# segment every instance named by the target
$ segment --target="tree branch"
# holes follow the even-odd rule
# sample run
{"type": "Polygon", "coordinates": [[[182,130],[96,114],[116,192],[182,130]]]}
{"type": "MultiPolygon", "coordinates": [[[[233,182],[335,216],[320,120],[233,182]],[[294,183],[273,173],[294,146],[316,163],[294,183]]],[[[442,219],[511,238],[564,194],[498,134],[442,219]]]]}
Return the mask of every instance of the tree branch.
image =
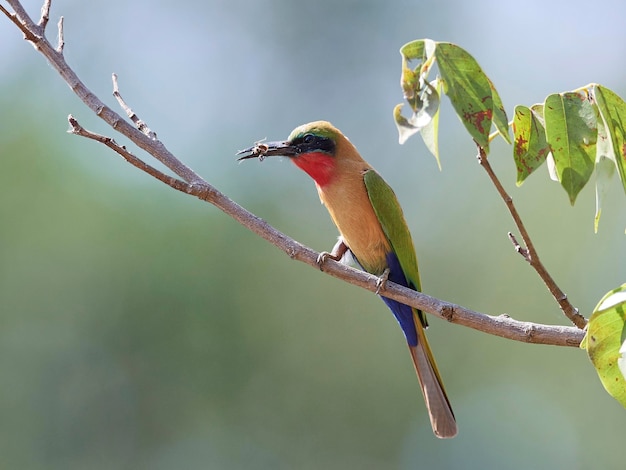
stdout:
{"type": "Polygon", "coordinates": [[[540,260],[539,256],[512,200],[495,174],[489,162],[486,154],[483,148],[477,144],[478,150],[477,158],[480,164],[485,170],[493,183],[508,209],[514,221],[527,248],[521,247],[512,233],[509,232],[508,235],[516,250],[536,271],[558,304],[560,308],[567,318],[571,320],[577,327],[581,329],[585,328],[587,321],[569,301],[566,294],[562,291],[548,272],[540,260]]]}
{"type": "Polygon", "coordinates": [[[59,46],[56,50],[47,39],[43,28],[35,24],[25,11],[18,0],[7,0],[15,12],[13,15],[4,8],[0,9],[24,34],[26,39],[40,52],[44,55],[52,67],[57,71],[72,90],[93,112],[118,132],[128,138],[139,147],[150,154],[187,182],[194,183],[200,183],[201,179],[196,173],[179,160],[157,139],[136,131],[134,127],[106,105],[88,89],[66,62],[64,57],[62,45],[63,45],[62,29],[59,30],[59,46]]]}
{"type": "MultiPolygon", "coordinates": [[[[391,282],[387,281],[384,288],[379,294],[431,313],[450,322],[470,327],[487,333],[522,342],[577,347],[584,336],[582,330],[572,327],[543,325],[517,321],[505,315],[495,317],[476,312],[454,304],[434,298],[391,282]]],[[[116,152],[134,166],[175,189],[211,203],[252,231],[280,249],[293,259],[300,261],[317,268],[319,253],[280,232],[262,220],[250,213],[207,183],[199,184],[190,184],[167,175],[152,167],[115,142],[112,138],[93,133],[83,128],[71,115],[69,121],[71,127],[70,132],[102,143],[116,152]]],[[[327,259],[324,264],[324,270],[327,274],[376,293],[379,289],[379,277],[344,265],[331,259],[327,259]]]]}
{"type": "MultiPolygon", "coordinates": [[[[24,34],[26,39],[33,44],[38,51],[42,53],[83,102],[115,130],[128,138],[139,147],[163,163],[182,179],[170,176],[145,163],[111,138],[84,129],[73,117],[69,116],[70,132],[102,143],[119,154],[135,167],[177,190],[197,197],[212,204],[253,232],[282,250],[291,258],[317,268],[318,253],[277,230],[260,218],[249,212],[205,181],[168,151],[165,147],[121,98],[115,77],[114,80],[114,94],[137,128],[132,126],[109,108],[90,91],[85,86],[67,64],[63,56],[63,32],[59,30],[59,48],[53,48],[44,35],[50,4],[50,0],[45,0],[39,25],[33,23],[17,0],[7,0],[16,14],[12,14],[0,5],[0,9],[24,34]]],[[[583,336],[583,331],[573,327],[542,325],[514,320],[507,315],[493,316],[482,314],[401,286],[388,281],[380,295],[399,301],[433,314],[450,322],[509,339],[530,343],[577,347],[583,336]]],[[[379,290],[378,277],[328,259],[324,266],[325,273],[373,292],[379,290]]]]}

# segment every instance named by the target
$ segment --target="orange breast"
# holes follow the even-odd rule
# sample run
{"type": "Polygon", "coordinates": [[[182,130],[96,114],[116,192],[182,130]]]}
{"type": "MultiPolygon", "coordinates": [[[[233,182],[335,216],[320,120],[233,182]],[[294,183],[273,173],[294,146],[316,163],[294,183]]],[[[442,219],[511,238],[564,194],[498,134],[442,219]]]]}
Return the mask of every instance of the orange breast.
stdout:
{"type": "Polygon", "coordinates": [[[318,191],[322,202],[327,208],[345,243],[350,249],[364,269],[373,274],[381,275],[387,266],[386,255],[392,250],[371,205],[363,179],[363,171],[370,169],[369,164],[365,167],[344,168],[327,184],[323,186],[318,185],[318,191]]]}

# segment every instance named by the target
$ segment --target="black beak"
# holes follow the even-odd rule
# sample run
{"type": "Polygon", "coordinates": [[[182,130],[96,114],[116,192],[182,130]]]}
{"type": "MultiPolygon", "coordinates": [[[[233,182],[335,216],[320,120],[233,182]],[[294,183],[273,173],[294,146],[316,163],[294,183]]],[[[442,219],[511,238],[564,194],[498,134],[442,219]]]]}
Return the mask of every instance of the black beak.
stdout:
{"type": "Polygon", "coordinates": [[[289,157],[297,155],[300,150],[288,141],[264,142],[260,141],[253,146],[242,150],[236,154],[242,156],[237,160],[240,161],[246,159],[255,158],[263,159],[270,156],[285,156],[289,157]]]}

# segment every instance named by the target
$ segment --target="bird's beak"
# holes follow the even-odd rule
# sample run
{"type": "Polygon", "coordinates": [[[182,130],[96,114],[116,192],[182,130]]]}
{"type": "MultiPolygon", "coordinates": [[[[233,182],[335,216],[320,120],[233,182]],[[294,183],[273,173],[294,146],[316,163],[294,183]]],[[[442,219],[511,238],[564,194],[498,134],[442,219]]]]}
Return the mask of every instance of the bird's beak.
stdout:
{"type": "Polygon", "coordinates": [[[290,157],[299,153],[297,148],[288,141],[265,142],[259,141],[261,142],[256,142],[254,146],[241,150],[236,154],[242,156],[237,160],[239,161],[252,158],[258,158],[262,161],[265,157],[274,156],[285,156],[290,157]]]}

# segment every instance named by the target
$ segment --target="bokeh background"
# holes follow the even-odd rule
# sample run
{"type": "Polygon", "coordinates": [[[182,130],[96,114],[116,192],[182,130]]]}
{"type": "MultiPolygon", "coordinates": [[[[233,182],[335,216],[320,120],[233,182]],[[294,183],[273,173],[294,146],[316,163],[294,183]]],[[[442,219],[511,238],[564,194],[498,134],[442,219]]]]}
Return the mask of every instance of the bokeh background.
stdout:
{"type": "MultiPolygon", "coordinates": [[[[69,112],[89,129],[111,135],[111,130],[91,114],[5,17],[0,20],[0,469],[89,469],[474,468],[617,468],[623,464],[626,411],[604,392],[583,350],[514,343],[432,318],[429,335],[459,422],[460,435],[450,442],[433,437],[401,332],[382,303],[370,293],[338,281],[292,260],[211,206],[174,191],[134,169],[104,147],[66,133],[69,112]]],[[[222,191],[287,234],[319,250],[331,248],[337,234],[306,175],[281,159],[236,164],[234,152],[261,138],[282,139],[298,124],[324,118],[336,124],[395,188],[414,235],[426,292],[489,314],[507,313],[520,320],[567,324],[536,275],[514,251],[505,234],[515,226],[476,160],[473,144],[447,102],[443,106],[441,128],[442,173],[418,137],[399,147],[391,109],[401,101],[399,46],[422,37],[455,42],[473,54],[497,86],[510,117],[515,103],[533,104],[551,93],[598,82],[626,96],[624,2],[464,1],[192,1],[55,0],[48,35],[55,38],[57,17],[65,16],[66,57],[90,89],[112,106],[110,74],[118,73],[123,96],[172,151],[222,191]]],[[[598,235],[593,233],[594,191],[590,185],[571,208],[565,192],[541,170],[517,189],[510,147],[499,141],[493,145],[491,161],[517,203],[548,269],[581,312],[589,314],[601,296],[626,280],[624,194],[616,182],[609,190],[598,235]]],[[[37,18],[41,2],[25,1],[27,9],[37,18]]]]}

